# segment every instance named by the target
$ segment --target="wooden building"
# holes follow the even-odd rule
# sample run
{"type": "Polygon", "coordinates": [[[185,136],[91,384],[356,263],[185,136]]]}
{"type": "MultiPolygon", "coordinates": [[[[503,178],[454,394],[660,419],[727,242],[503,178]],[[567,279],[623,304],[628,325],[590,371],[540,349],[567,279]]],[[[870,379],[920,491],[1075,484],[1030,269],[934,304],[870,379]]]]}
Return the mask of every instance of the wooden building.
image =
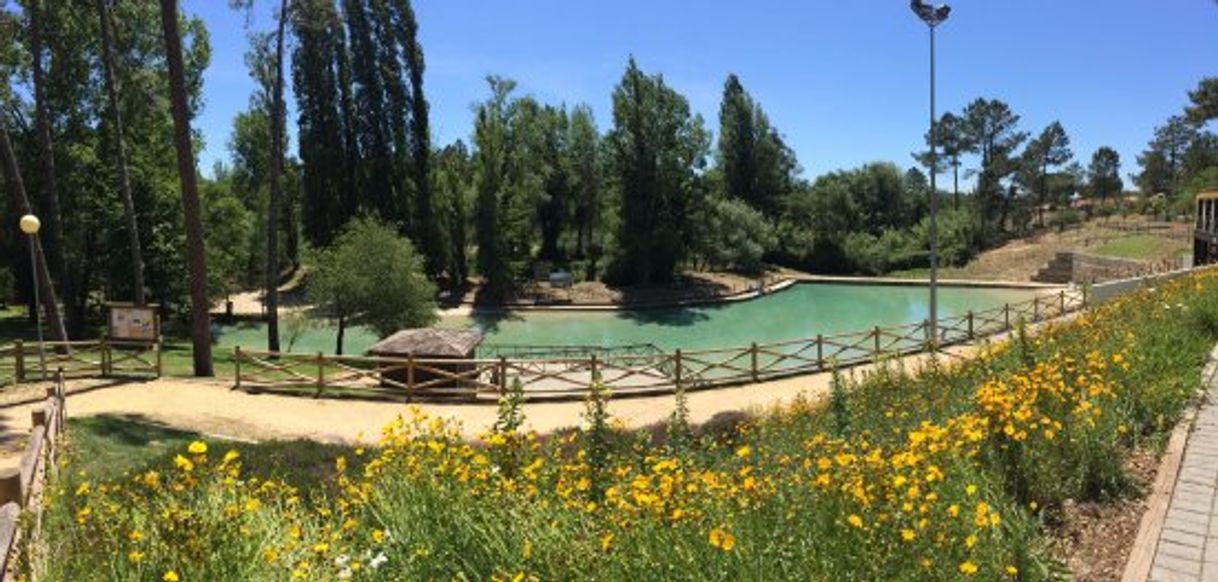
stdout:
{"type": "Polygon", "coordinates": [[[1199,193],[1196,198],[1196,217],[1194,243],[1194,265],[1198,266],[1218,263],[1218,190],[1212,190],[1199,193]]]}
{"type": "Polygon", "coordinates": [[[483,339],[483,334],[477,330],[463,329],[419,328],[401,330],[371,346],[367,353],[372,356],[405,360],[410,359],[427,361],[411,368],[395,365],[384,366],[383,378],[412,387],[427,383],[427,388],[457,388],[470,385],[450,378],[446,373],[463,373],[473,370],[476,349],[483,339]]]}

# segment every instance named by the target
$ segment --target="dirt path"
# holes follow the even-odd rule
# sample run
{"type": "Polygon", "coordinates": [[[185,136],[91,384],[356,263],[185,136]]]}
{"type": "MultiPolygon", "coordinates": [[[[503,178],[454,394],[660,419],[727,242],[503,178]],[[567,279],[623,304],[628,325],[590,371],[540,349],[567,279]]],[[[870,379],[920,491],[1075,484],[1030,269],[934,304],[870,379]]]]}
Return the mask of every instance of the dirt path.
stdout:
{"type": "MultiPolygon", "coordinates": [[[[215,436],[244,440],[307,439],[325,442],[350,443],[375,441],[382,427],[410,409],[404,403],[317,399],[239,392],[223,381],[165,378],[153,381],[125,383],[82,381],[69,383],[68,416],[111,415],[164,424],[215,436]]],[[[759,410],[788,403],[797,397],[819,398],[828,392],[830,374],[816,374],[738,387],[694,392],[688,395],[691,422],[706,423],[719,415],[759,410]]],[[[674,396],[614,399],[609,406],[611,414],[629,428],[643,427],[665,421],[674,406],[674,396]]],[[[17,442],[28,432],[30,412],[37,405],[21,398],[26,390],[34,399],[44,388],[30,385],[0,397],[0,443],[17,442]]],[[[526,427],[545,433],[581,424],[582,402],[538,402],[525,405],[526,427]]],[[[490,428],[496,420],[494,404],[418,404],[426,414],[460,421],[465,436],[474,437],[490,428]]],[[[946,357],[958,357],[973,352],[971,347],[952,348],[946,357]]],[[[923,356],[910,356],[901,363],[916,368],[923,356]]]]}

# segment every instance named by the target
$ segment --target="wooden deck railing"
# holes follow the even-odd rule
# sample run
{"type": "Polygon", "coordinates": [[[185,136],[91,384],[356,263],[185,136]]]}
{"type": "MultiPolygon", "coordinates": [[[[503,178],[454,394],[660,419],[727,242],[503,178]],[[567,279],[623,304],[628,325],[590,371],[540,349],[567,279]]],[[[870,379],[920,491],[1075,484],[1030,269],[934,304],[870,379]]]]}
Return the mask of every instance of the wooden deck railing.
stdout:
{"type": "MultiPolygon", "coordinates": [[[[681,385],[691,389],[740,384],[826,371],[835,366],[846,366],[923,351],[930,341],[927,322],[781,342],[720,349],[650,353],[627,353],[544,359],[510,358],[439,359],[309,355],[248,350],[237,347],[234,353],[236,387],[240,389],[292,392],[318,396],[364,396],[394,398],[459,398],[466,399],[497,398],[511,383],[520,382],[528,399],[584,397],[595,377],[615,395],[666,393],[681,385]]],[[[1009,331],[1021,321],[1032,323],[1056,318],[1085,307],[1087,297],[1081,292],[1064,290],[1052,295],[1040,295],[1027,301],[940,319],[938,323],[939,345],[950,346],[1009,331]]]]}
{"type": "Polygon", "coordinates": [[[162,370],[162,341],[153,343],[102,338],[95,340],[67,341],[63,342],[50,341],[44,342],[41,354],[38,343],[18,341],[12,344],[0,346],[0,387],[32,380],[50,379],[53,370],[58,370],[65,378],[160,377],[162,370]]]}
{"type": "Polygon", "coordinates": [[[48,386],[45,403],[31,412],[32,428],[24,452],[17,467],[0,471],[0,570],[7,581],[14,572],[17,562],[36,579],[39,566],[38,540],[41,532],[42,497],[48,476],[57,473],[58,446],[66,423],[65,398],[62,371],[56,371],[52,385],[48,386]],[[23,522],[22,514],[29,514],[32,518],[23,522]]]}

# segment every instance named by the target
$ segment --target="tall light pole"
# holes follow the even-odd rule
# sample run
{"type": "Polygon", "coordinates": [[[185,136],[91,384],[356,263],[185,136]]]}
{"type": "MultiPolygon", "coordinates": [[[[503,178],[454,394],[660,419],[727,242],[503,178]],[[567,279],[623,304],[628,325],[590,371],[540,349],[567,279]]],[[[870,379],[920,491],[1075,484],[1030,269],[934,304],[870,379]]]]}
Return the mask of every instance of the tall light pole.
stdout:
{"type": "Polygon", "coordinates": [[[935,34],[937,26],[946,21],[952,9],[946,4],[935,6],[929,5],[921,0],[911,0],[911,9],[929,27],[930,51],[930,188],[929,213],[929,247],[930,251],[929,312],[927,331],[932,349],[937,349],[939,343],[937,297],[938,278],[937,219],[938,196],[936,180],[938,167],[937,147],[938,147],[935,82],[935,34]]]}
{"type": "Polygon", "coordinates": [[[33,285],[34,300],[38,341],[41,379],[46,380],[45,346],[43,336],[41,307],[38,270],[39,266],[36,255],[36,247],[39,243],[38,234],[41,225],[39,220],[34,214],[27,214],[21,217],[19,224],[21,231],[30,237],[29,243],[33,285]]]}

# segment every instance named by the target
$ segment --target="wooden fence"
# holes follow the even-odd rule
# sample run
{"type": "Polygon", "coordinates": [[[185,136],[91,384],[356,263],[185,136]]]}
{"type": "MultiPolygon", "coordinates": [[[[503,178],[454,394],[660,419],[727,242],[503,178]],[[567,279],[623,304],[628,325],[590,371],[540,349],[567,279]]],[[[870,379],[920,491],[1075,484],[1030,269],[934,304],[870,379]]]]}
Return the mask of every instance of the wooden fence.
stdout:
{"type": "MultiPolygon", "coordinates": [[[[615,395],[639,395],[672,392],[677,384],[691,389],[740,384],[826,371],[835,366],[848,366],[923,351],[930,339],[926,322],[775,343],[721,349],[651,353],[626,353],[538,359],[512,358],[438,359],[308,355],[235,349],[235,386],[239,389],[309,394],[313,396],[449,399],[475,400],[498,397],[512,384],[519,381],[527,399],[559,399],[582,398],[596,378],[615,395]]],[[[1086,296],[1080,292],[1064,290],[1052,295],[1041,295],[1027,301],[941,319],[938,323],[939,345],[950,346],[1009,331],[1021,321],[1031,323],[1056,318],[1086,306],[1086,296]]]]}
{"type": "Polygon", "coordinates": [[[57,458],[59,446],[66,421],[63,372],[54,373],[54,382],[48,388],[44,404],[31,412],[32,427],[24,453],[17,467],[0,471],[0,560],[0,568],[5,580],[14,579],[17,562],[37,574],[39,562],[37,543],[41,531],[42,497],[48,476],[58,472],[57,458]],[[27,521],[23,520],[23,513],[32,517],[27,521]]]}
{"type": "Polygon", "coordinates": [[[44,342],[41,351],[38,343],[18,341],[10,345],[0,346],[0,386],[41,379],[50,379],[53,370],[58,370],[66,378],[160,377],[162,370],[162,341],[153,343],[102,338],[97,340],[57,342],[52,341],[44,342]]]}

